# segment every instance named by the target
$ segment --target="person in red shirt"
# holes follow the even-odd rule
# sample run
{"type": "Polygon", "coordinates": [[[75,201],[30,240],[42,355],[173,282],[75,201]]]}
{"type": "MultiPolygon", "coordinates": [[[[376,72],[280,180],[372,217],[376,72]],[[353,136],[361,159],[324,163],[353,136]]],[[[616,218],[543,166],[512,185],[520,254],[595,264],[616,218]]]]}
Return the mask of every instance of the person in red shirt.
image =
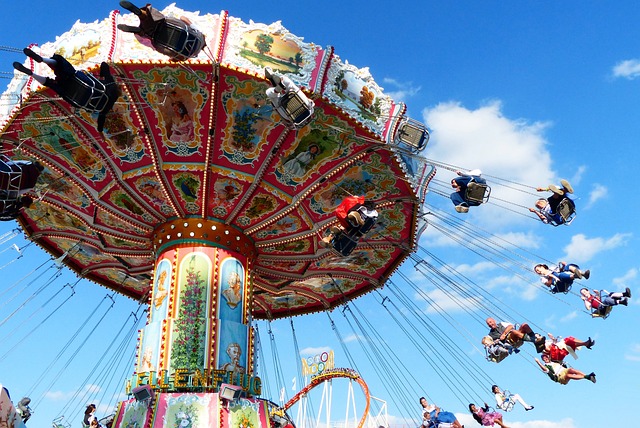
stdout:
{"type": "Polygon", "coordinates": [[[320,246],[325,248],[332,245],[344,255],[348,255],[353,249],[358,240],[364,233],[368,232],[375,223],[378,213],[371,203],[366,202],[364,196],[346,196],[334,212],[339,224],[330,227],[328,235],[323,238],[319,243],[320,246]],[[344,236],[347,241],[344,245],[340,245],[335,239],[340,236],[344,236]]]}
{"type": "Polygon", "coordinates": [[[607,312],[608,308],[620,304],[627,306],[628,304],[628,300],[631,296],[631,290],[627,287],[624,292],[614,292],[610,293],[605,291],[593,290],[592,294],[587,288],[583,288],[580,290],[581,298],[584,302],[586,309],[597,315],[603,315],[607,312]]]}
{"type": "Polygon", "coordinates": [[[575,352],[578,347],[583,346],[587,347],[590,350],[595,343],[595,341],[589,337],[587,341],[582,341],[570,336],[561,339],[555,337],[551,334],[548,334],[551,340],[546,341],[543,353],[544,354],[548,355],[551,361],[562,362],[566,356],[570,354],[575,358],[577,358],[575,352]]]}

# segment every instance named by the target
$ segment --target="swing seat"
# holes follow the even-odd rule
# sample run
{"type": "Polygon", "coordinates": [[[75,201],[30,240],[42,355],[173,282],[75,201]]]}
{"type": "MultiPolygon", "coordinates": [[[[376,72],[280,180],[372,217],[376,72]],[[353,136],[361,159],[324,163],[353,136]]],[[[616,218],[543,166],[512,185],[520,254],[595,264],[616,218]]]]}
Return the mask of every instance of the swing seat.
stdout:
{"type": "Polygon", "coordinates": [[[64,416],[60,416],[52,420],[52,428],[69,428],[69,425],[64,423],[64,416]]]}
{"type": "MultiPolygon", "coordinates": [[[[599,318],[606,319],[610,314],[613,308],[613,306],[606,306],[600,305],[604,308],[602,309],[603,310],[591,308],[591,314],[592,318],[599,318]]],[[[602,303],[603,295],[603,291],[600,291],[600,300],[602,303]]]]}
{"type": "MultiPolygon", "coordinates": [[[[349,256],[358,244],[360,236],[347,232],[342,232],[335,235],[331,241],[331,246],[343,256],[349,256]]],[[[354,230],[352,229],[350,232],[354,230]]]]}
{"type": "Polygon", "coordinates": [[[576,214],[574,202],[571,199],[565,198],[560,203],[557,208],[557,213],[561,216],[564,221],[564,224],[570,224],[573,220],[576,214]]]}
{"type": "Polygon", "coordinates": [[[592,310],[591,316],[594,318],[599,318],[606,319],[610,314],[613,308],[612,306],[606,306],[604,310],[602,312],[599,310],[592,310]]]}
{"type": "Polygon", "coordinates": [[[206,44],[203,34],[180,19],[172,18],[166,18],[165,22],[153,33],[152,44],[157,51],[168,56],[174,61],[182,61],[196,57],[206,44]]]}
{"type": "Polygon", "coordinates": [[[405,118],[399,125],[395,138],[396,144],[403,143],[412,147],[417,151],[422,151],[426,146],[429,140],[429,133],[425,125],[419,122],[409,118],[405,118]]]}
{"type": "Polygon", "coordinates": [[[498,363],[505,359],[505,358],[509,356],[509,352],[505,350],[504,352],[496,353],[490,353],[486,347],[485,349],[486,357],[487,361],[491,362],[498,363]]]}
{"type": "Polygon", "coordinates": [[[84,75],[89,79],[85,80],[76,76],[65,85],[65,94],[67,99],[74,107],[83,109],[93,113],[99,113],[104,109],[110,99],[106,93],[106,87],[102,82],[92,75],[88,73],[84,75]]]}
{"type": "Polygon", "coordinates": [[[550,220],[550,223],[554,226],[558,226],[562,224],[567,225],[571,224],[574,219],[576,215],[575,204],[572,200],[568,198],[564,198],[558,205],[556,212],[556,218],[550,220]]]}
{"type": "Polygon", "coordinates": [[[504,395],[505,399],[500,405],[497,405],[498,409],[502,410],[503,411],[508,412],[512,411],[515,405],[515,401],[512,394],[507,390],[505,390],[501,393],[504,395]]]}
{"type": "Polygon", "coordinates": [[[334,249],[338,251],[341,255],[346,256],[350,255],[362,237],[371,230],[377,221],[378,213],[371,204],[364,204],[355,209],[361,216],[364,222],[361,226],[352,226],[346,231],[342,231],[334,235],[331,244],[334,249]]]}
{"type": "Polygon", "coordinates": [[[470,181],[467,185],[464,199],[470,203],[479,204],[488,202],[491,191],[491,188],[485,183],[481,183],[474,181],[470,181]]]}
{"type": "Polygon", "coordinates": [[[282,114],[284,114],[283,119],[289,123],[295,129],[301,128],[311,121],[313,114],[313,108],[308,106],[308,100],[299,89],[298,91],[286,92],[279,100],[279,108],[276,109],[282,114]]]}
{"type": "Polygon", "coordinates": [[[12,163],[8,157],[4,155],[0,155],[0,201],[7,202],[13,202],[18,199],[22,177],[22,171],[19,165],[12,163]]]}
{"type": "Polygon", "coordinates": [[[554,285],[554,286],[550,288],[551,293],[554,294],[560,293],[567,294],[569,293],[572,287],[572,284],[561,283],[560,282],[558,287],[558,285],[554,285]]]}

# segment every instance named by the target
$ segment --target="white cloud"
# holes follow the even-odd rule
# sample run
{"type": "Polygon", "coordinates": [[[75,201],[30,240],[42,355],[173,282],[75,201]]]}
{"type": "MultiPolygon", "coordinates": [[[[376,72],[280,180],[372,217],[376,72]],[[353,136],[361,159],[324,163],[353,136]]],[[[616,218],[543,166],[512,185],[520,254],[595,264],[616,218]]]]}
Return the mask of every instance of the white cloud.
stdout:
{"type": "Polygon", "coordinates": [[[583,234],[578,234],[573,236],[570,243],[564,248],[565,254],[565,259],[573,263],[578,263],[589,261],[598,253],[616,248],[625,245],[631,236],[631,233],[619,233],[609,238],[588,238],[583,234]]]}
{"type": "MultiPolygon", "coordinates": [[[[435,161],[466,169],[480,168],[492,188],[491,196],[495,205],[489,204],[481,209],[472,209],[469,215],[474,215],[480,223],[491,224],[493,230],[507,223],[522,222],[526,219],[509,211],[504,207],[529,215],[528,211],[515,205],[532,206],[536,198],[534,188],[558,181],[552,169],[552,157],[548,151],[544,131],[551,124],[540,122],[531,123],[525,120],[509,119],[502,114],[500,101],[493,101],[474,110],[470,110],[455,102],[442,103],[431,109],[425,110],[424,119],[431,130],[431,140],[425,152],[426,157],[435,161]],[[520,183],[527,186],[523,187],[512,183],[520,183]]],[[[439,167],[436,179],[447,184],[455,173],[439,167]]]]}
{"type": "Polygon", "coordinates": [[[426,303],[425,311],[428,313],[438,313],[445,312],[450,313],[465,310],[463,309],[474,310],[479,304],[479,298],[475,297],[464,297],[452,291],[446,292],[439,289],[433,289],[430,291],[423,291],[422,294],[415,294],[415,299],[426,303]]]}
{"type": "Polygon", "coordinates": [[[390,78],[384,78],[383,82],[386,88],[385,95],[389,96],[394,100],[401,102],[406,102],[407,99],[417,94],[421,90],[421,86],[413,86],[413,82],[398,82],[397,80],[390,78]],[[388,88],[391,87],[391,90],[388,88]]]}
{"type": "Polygon", "coordinates": [[[578,169],[570,179],[570,183],[574,186],[578,185],[581,181],[583,176],[586,171],[586,166],[580,166],[578,169]]]}
{"type": "Polygon", "coordinates": [[[640,344],[636,343],[631,345],[629,350],[625,355],[625,359],[630,361],[639,362],[640,362],[640,344]]]}
{"type": "Polygon", "coordinates": [[[540,235],[533,232],[533,231],[525,232],[515,232],[500,234],[495,235],[496,238],[501,241],[501,245],[505,245],[503,241],[522,248],[535,249],[539,249],[543,239],[540,235]]]}
{"type": "Polygon", "coordinates": [[[598,200],[608,197],[608,187],[595,183],[593,188],[589,195],[589,199],[586,208],[593,206],[598,200]]]}
{"type": "Polygon", "coordinates": [[[71,391],[47,391],[44,396],[47,400],[48,399],[55,401],[67,401],[73,397],[74,395],[81,396],[95,395],[101,391],[101,387],[97,385],[89,384],[84,387],[82,391],[79,392],[75,390],[71,391]]]}
{"type": "MultiPolygon", "coordinates": [[[[514,416],[513,412],[505,415],[505,424],[512,428],[575,428],[577,427],[574,421],[570,418],[563,419],[559,421],[538,420],[525,422],[516,422],[512,420],[514,416]]],[[[462,424],[467,427],[472,427],[477,426],[477,422],[475,421],[470,413],[456,413],[455,415],[462,424]]]]}
{"type": "Polygon", "coordinates": [[[343,343],[347,343],[352,342],[358,340],[366,340],[356,334],[351,334],[343,339],[343,343]]]}
{"type": "Polygon", "coordinates": [[[567,418],[559,421],[552,421],[540,420],[524,422],[517,422],[509,423],[509,426],[513,428],[576,428],[577,426],[571,418],[567,418]]]}
{"type": "Polygon", "coordinates": [[[634,268],[630,268],[622,277],[618,277],[613,279],[612,282],[617,285],[625,285],[634,280],[638,277],[638,269],[634,268]]]}
{"type": "Polygon", "coordinates": [[[478,275],[497,268],[496,264],[492,262],[484,261],[472,265],[466,264],[461,264],[453,267],[457,272],[466,276],[469,277],[478,275]]]}
{"type": "Polygon", "coordinates": [[[627,60],[620,62],[614,66],[613,71],[613,76],[626,78],[630,80],[640,77],[640,60],[636,59],[627,60]]]}
{"type": "Polygon", "coordinates": [[[328,347],[308,347],[300,350],[300,355],[301,357],[308,356],[314,356],[320,354],[324,352],[330,352],[332,348],[328,347]]]}
{"type": "Polygon", "coordinates": [[[561,322],[565,322],[570,321],[578,317],[578,311],[573,310],[575,311],[570,312],[560,319],[561,322]]]}

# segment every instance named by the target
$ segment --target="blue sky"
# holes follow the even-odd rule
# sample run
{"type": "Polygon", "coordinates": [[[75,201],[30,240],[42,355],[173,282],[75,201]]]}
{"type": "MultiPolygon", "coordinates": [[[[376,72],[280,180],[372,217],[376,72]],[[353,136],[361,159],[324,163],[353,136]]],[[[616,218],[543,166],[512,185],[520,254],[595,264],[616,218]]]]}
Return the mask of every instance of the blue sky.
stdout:
{"type": "MultiPolygon", "coordinates": [[[[401,271],[410,283],[396,275],[391,279],[418,305],[424,317],[443,327],[466,363],[472,361],[501,386],[521,394],[536,410],[524,413],[520,408],[504,417],[512,428],[595,427],[606,414],[606,425],[638,422],[634,404],[640,367],[640,341],[635,328],[639,321],[637,298],[626,308],[617,307],[608,320],[590,320],[577,296],[551,296],[542,290],[530,268],[539,261],[573,261],[593,272],[587,286],[614,291],[629,286],[639,297],[637,201],[631,172],[640,156],[638,147],[640,99],[639,3],[632,1],[607,2],[549,1],[526,2],[470,1],[446,2],[339,2],[330,0],[276,5],[272,2],[243,1],[219,2],[183,1],[176,5],[186,10],[216,13],[225,8],[231,16],[268,23],[280,20],[287,29],[309,42],[334,46],[336,54],[358,67],[367,67],[388,95],[407,104],[410,117],[426,122],[433,134],[424,155],[437,162],[482,170],[494,189],[492,203],[456,217],[450,201],[434,191],[427,196],[427,207],[437,215],[419,245],[469,278],[479,295],[499,298],[510,321],[528,320],[541,331],[580,338],[593,337],[598,342],[592,351],[583,350],[572,366],[598,374],[598,384],[581,381],[562,386],[551,382],[531,364],[531,349],[498,365],[487,363],[474,348],[487,329],[478,320],[488,304],[456,293],[452,301],[444,288],[437,288],[408,262],[401,271]],[[508,181],[534,187],[556,181],[567,177],[576,189],[578,216],[570,227],[547,227],[527,217],[526,208],[537,196],[509,189],[508,181]],[[409,286],[415,284],[467,330],[462,333],[446,324],[429,303],[409,286]],[[489,261],[483,251],[500,238],[519,246],[499,250],[499,262],[489,261]],[[464,232],[462,242],[453,242],[445,233],[460,233],[461,227],[447,224],[451,217],[468,221],[471,232],[464,232]],[[478,242],[477,230],[488,232],[479,254],[466,248],[466,242],[478,242]],[[476,315],[464,311],[459,303],[470,305],[476,315]]],[[[0,345],[0,381],[12,390],[14,400],[36,386],[32,398],[41,396],[31,426],[47,425],[68,404],[71,395],[103,355],[110,357],[118,345],[108,346],[138,304],[120,296],[95,332],[81,331],[67,353],[79,345],[78,356],[56,381],[51,361],[82,323],[91,326],[108,306],[105,301],[88,323],[89,312],[101,302],[108,290],[82,281],[72,299],[8,357],[1,358],[16,341],[15,336],[36,326],[37,315],[12,334],[16,321],[51,298],[53,304],[62,300],[66,290],[53,297],[62,285],[76,278],[67,272],[0,328],[0,338],[11,333],[11,339],[0,345]]],[[[419,396],[409,389],[404,397],[391,397],[355,340],[376,341],[352,330],[339,310],[331,314],[374,395],[389,401],[389,412],[400,424],[403,411],[392,400],[410,402],[418,416],[417,397],[424,394],[443,407],[458,414],[465,425],[473,426],[464,400],[450,390],[432,365],[437,352],[449,361],[455,358],[438,344],[423,356],[382,310],[375,292],[352,303],[399,354],[401,361],[424,387],[419,396]]],[[[17,1],[3,5],[1,46],[21,48],[31,43],[43,44],[69,29],[76,20],[87,22],[105,19],[118,2],[101,2],[88,6],[65,0],[52,3],[36,0],[27,7],[17,1]]],[[[49,279],[54,268],[33,279],[51,264],[41,250],[30,245],[23,258],[2,269],[7,285],[0,287],[4,299],[34,280],[22,295],[0,309],[2,320],[49,279]],[[6,293],[7,288],[43,263],[47,264],[6,293]]],[[[328,348],[335,349],[337,365],[349,364],[324,314],[293,319],[298,345],[304,355],[328,348]]],[[[296,358],[289,321],[272,323],[283,367],[292,367],[296,358]]],[[[1,77],[10,76],[12,61],[23,61],[24,55],[1,50],[1,77]]],[[[454,172],[440,168],[433,189],[444,189],[454,172]]],[[[488,390],[473,386],[467,394],[492,403],[488,390]]],[[[259,323],[267,362],[272,354],[264,323],[259,323]]],[[[95,392],[68,407],[77,408],[104,395],[95,392]]],[[[0,253],[0,267],[16,257],[14,249],[0,253]]],[[[14,223],[0,225],[0,235],[16,227],[14,223]]],[[[0,251],[15,242],[22,247],[19,237],[0,245],[0,251]]],[[[296,372],[285,373],[288,384],[296,372]]],[[[421,250],[418,257],[433,260],[421,250]]],[[[129,358],[135,340],[124,354],[129,358]]]]}

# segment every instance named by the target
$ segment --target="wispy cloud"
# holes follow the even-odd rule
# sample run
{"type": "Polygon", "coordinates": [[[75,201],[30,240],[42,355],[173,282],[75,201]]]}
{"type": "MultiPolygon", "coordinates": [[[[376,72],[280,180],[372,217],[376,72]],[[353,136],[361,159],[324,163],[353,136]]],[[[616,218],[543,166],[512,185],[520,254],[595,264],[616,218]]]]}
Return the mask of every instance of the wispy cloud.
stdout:
{"type": "Polygon", "coordinates": [[[612,282],[617,285],[625,285],[632,281],[634,281],[638,276],[638,269],[634,268],[630,268],[623,276],[614,278],[612,282]]]}
{"type": "Polygon", "coordinates": [[[598,200],[606,198],[608,195],[608,187],[595,183],[590,193],[588,202],[586,208],[593,206],[598,200]]]}
{"type": "Polygon", "coordinates": [[[636,343],[631,345],[630,346],[629,350],[625,353],[625,359],[629,361],[640,362],[640,344],[636,343]]]}
{"type": "MultiPolygon", "coordinates": [[[[525,422],[515,422],[510,419],[508,422],[510,428],[575,428],[577,427],[572,418],[566,418],[558,421],[542,420],[537,420],[525,422]]],[[[476,426],[477,423],[469,413],[456,413],[455,415],[461,423],[468,427],[476,426]]]]}
{"type": "Polygon", "coordinates": [[[631,80],[640,77],[640,59],[632,59],[620,62],[615,65],[613,69],[613,76],[625,78],[631,80]]]}
{"type": "Polygon", "coordinates": [[[597,238],[588,238],[583,234],[578,234],[573,236],[570,243],[564,248],[566,260],[576,263],[586,262],[592,259],[596,254],[616,248],[625,245],[629,240],[632,235],[629,233],[619,233],[609,238],[595,237],[597,238]]]}
{"type": "Polygon", "coordinates": [[[445,312],[450,313],[465,310],[474,310],[480,303],[478,297],[465,297],[453,292],[447,293],[439,289],[434,289],[421,295],[416,294],[415,298],[420,301],[424,301],[426,304],[425,312],[430,313],[434,313],[445,312]]]}
{"type": "Polygon", "coordinates": [[[407,99],[417,94],[421,90],[421,86],[414,86],[412,82],[398,82],[397,80],[390,78],[384,78],[383,83],[385,86],[385,94],[389,96],[396,101],[405,102],[407,101],[407,99]]]}
{"type": "Polygon", "coordinates": [[[344,338],[343,339],[343,343],[347,343],[352,342],[358,340],[367,340],[356,334],[352,334],[344,338]]]}
{"type": "Polygon", "coordinates": [[[308,347],[300,350],[300,355],[301,357],[308,356],[314,356],[320,354],[324,352],[330,352],[332,348],[328,347],[308,347]]]}
{"type": "Polygon", "coordinates": [[[67,401],[75,395],[82,396],[94,395],[100,392],[101,390],[100,386],[89,384],[91,385],[86,385],[79,394],[77,390],[69,391],[47,391],[44,396],[47,399],[55,401],[67,401]]]}

